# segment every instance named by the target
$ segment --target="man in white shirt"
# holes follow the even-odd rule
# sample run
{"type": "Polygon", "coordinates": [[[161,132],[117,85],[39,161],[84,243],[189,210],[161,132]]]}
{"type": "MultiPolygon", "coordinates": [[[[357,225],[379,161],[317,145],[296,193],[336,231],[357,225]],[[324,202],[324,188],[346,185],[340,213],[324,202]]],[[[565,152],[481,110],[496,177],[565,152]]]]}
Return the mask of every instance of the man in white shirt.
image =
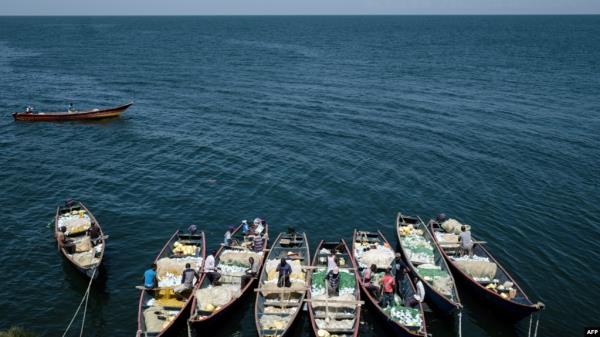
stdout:
{"type": "Polygon", "coordinates": [[[216,262],[215,261],[216,250],[213,250],[209,256],[205,259],[204,266],[204,271],[211,284],[213,285],[220,279],[221,275],[217,271],[216,267],[215,266],[216,262]]]}
{"type": "Polygon", "coordinates": [[[407,302],[408,306],[413,307],[417,306],[418,304],[423,302],[425,298],[425,291],[424,286],[422,282],[418,277],[414,277],[413,279],[416,289],[416,291],[412,298],[410,298],[407,302]]]}

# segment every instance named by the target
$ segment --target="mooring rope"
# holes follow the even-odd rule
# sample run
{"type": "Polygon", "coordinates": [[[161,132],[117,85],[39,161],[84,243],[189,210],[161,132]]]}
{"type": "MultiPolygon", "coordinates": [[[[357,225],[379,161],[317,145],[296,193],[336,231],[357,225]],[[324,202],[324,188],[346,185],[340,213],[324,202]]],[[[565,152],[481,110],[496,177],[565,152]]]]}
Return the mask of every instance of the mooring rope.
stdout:
{"type": "Polygon", "coordinates": [[[80,337],[83,335],[83,330],[85,322],[85,318],[87,310],[87,306],[91,285],[93,281],[97,268],[94,268],[92,275],[91,275],[89,283],[82,299],[76,311],[62,336],[63,337],[65,337],[67,333],[70,329],[81,308],[85,301],[85,303],[82,325],[80,333],[80,337]]]}
{"type": "Polygon", "coordinates": [[[528,333],[528,337],[531,337],[531,330],[533,317],[532,316],[534,315],[530,315],[530,319],[528,333]]]}
{"type": "Polygon", "coordinates": [[[534,333],[534,337],[537,337],[538,328],[542,311],[540,311],[536,316],[536,324],[534,333]]]}
{"type": "Polygon", "coordinates": [[[458,333],[458,337],[462,337],[462,310],[459,310],[459,315],[458,313],[459,318],[458,333]]]}

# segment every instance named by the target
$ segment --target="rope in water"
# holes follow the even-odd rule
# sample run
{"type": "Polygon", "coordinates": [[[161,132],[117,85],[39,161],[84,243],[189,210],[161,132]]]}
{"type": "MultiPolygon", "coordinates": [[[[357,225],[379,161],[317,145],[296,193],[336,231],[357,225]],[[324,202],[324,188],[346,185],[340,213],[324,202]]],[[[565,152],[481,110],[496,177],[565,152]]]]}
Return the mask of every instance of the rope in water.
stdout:
{"type": "Polygon", "coordinates": [[[531,337],[531,332],[532,322],[533,318],[531,314],[530,319],[528,331],[528,337],[531,337]]]}
{"type": "Polygon", "coordinates": [[[542,311],[540,311],[536,316],[536,324],[534,333],[534,337],[537,337],[537,335],[539,323],[541,319],[540,316],[541,318],[542,311]]]}
{"type": "Polygon", "coordinates": [[[89,295],[90,289],[96,272],[97,268],[94,268],[92,275],[91,275],[89,283],[82,299],[76,311],[62,336],[63,337],[65,337],[67,333],[70,329],[81,308],[85,301],[84,313],[83,314],[83,319],[80,333],[80,337],[83,335],[83,330],[85,322],[85,318],[87,310],[87,306],[89,295]]]}
{"type": "Polygon", "coordinates": [[[462,310],[459,310],[459,315],[458,313],[459,318],[458,331],[458,337],[462,337],[462,310]]]}

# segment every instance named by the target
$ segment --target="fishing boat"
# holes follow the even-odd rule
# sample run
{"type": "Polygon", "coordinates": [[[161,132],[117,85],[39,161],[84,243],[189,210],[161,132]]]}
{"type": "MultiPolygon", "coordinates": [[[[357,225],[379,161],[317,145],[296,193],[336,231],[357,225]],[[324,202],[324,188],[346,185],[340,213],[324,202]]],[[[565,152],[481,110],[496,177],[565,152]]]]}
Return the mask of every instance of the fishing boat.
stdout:
{"type": "Polygon", "coordinates": [[[68,200],[65,205],[57,207],[55,218],[55,235],[59,249],[63,255],[75,268],[88,277],[95,279],[99,276],[99,268],[102,262],[104,254],[106,237],[103,232],[98,221],[82,202],[78,201],[68,200]],[[99,235],[94,241],[90,236],[89,230],[92,226],[96,226],[99,235]],[[64,237],[64,244],[61,243],[60,236],[64,237]]]}
{"type": "Polygon", "coordinates": [[[217,284],[211,284],[209,277],[203,277],[199,287],[195,290],[190,311],[189,328],[193,328],[198,331],[228,315],[234,307],[250,294],[255,287],[264,263],[264,258],[268,251],[268,224],[264,221],[259,227],[251,229],[247,233],[243,233],[241,225],[232,230],[231,245],[221,245],[215,256],[216,265],[221,275],[217,284]],[[252,268],[249,262],[249,258],[253,258],[254,262],[258,267],[257,276],[245,278],[246,271],[252,268]],[[253,245],[258,234],[262,239],[262,245],[253,245]]]}
{"type": "Polygon", "coordinates": [[[32,112],[34,111],[16,112],[12,113],[13,118],[17,121],[64,121],[87,120],[94,120],[118,117],[134,103],[130,101],[130,103],[116,107],[101,109],[96,109],[81,111],[51,112],[32,112]]]}
{"type": "Polygon", "coordinates": [[[259,337],[283,337],[289,335],[298,317],[304,303],[309,277],[305,267],[309,265],[310,256],[306,234],[304,233],[289,232],[279,234],[272,246],[266,260],[258,285],[255,307],[255,321],[259,337]],[[276,268],[282,258],[285,258],[292,268],[292,272],[290,276],[290,287],[278,287],[278,274],[276,268]]]}
{"type": "MultiPolygon", "coordinates": [[[[194,290],[190,290],[178,295],[173,289],[181,283],[181,276],[187,262],[195,270],[200,270],[205,259],[205,237],[203,232],[195,233],[182,233],[178,230],[171,236],[154,261],[156,265],[156,272],[158,283],[158,287],[154,289],[142,289],[138,309],[138,328],[136,337],[156,337],[177,336],[179,328],[184,326],[189,316],[194,290]]],[[[196,279],[195,288],[202,281],[196,279]]]]}
{"type": "Polygon", "coordinates": [[[480,298],[486,301],[506,317],[517,320],[524,318],[544,308],[544,304],[540,302],[536,303],[532,302],[514,279],[484,246],[484,242],[473,240],[473,257],[469,257],[468,254],[462,254],[458,237],[462,224],[452,218],[442,222],[431,220],[429,225],[432,237],[440,248],[440,251],[448,263],[455,276],[460,280],[475,294],[480,298]]]}
{"type": "Polygon", "coordinates": [[[426,300],[428,304],[442,314],[451,314],[462,307],[460,299],[454,279],[445,259],[440,251],[440,249],[426,225],[419,217],[404,215],[398,212],[396,220],[396,232],[401,254],[409,269],[412,275],[420,279],[425,288],[426,300]]]}
{"type": "Polygon", "coordinates": [[[354,337],[358,335],[360,320],[360,310],[362,302],[360,302],[360,289],[352,265],[351,254],[345,240],[333,242],[320,241],[315,252],[310,270],[311,289],[307,292],[307,304],[311,325],[315,336],[325,336],[329,335],[354,337]],[[340,277],[339,294],[330,294],[326,283],[326,277],[328,270],[328,257],[332,257],[337,261],[340,277]]]}
{"type": "Polygon", "coordinates": [[[374,264],[376,267],[376,273],[371,275],[371,283],[376,285],[383,275],[383,271],[388,269],[395,255],[389,243],[380,231],[375,232],[361,231],[355,230],[353,234],[352,255],[353,268],[362,291],[363,298],[374,308],[375,315],[383,321],[397,336],[412,337],[418,336],[421,337],[427,336],[425,318],[422,304],[418,301],[415,308],[406,305],[406,302],[412,298],[416,292],[414,284],[410,277],[404,277],[402,288],[403,289],[402,298],[397,295],[394,296],[394,305],[385,307],[381,306],[380,301],[366,285],[363,276],[365,270],[374,264]]]}

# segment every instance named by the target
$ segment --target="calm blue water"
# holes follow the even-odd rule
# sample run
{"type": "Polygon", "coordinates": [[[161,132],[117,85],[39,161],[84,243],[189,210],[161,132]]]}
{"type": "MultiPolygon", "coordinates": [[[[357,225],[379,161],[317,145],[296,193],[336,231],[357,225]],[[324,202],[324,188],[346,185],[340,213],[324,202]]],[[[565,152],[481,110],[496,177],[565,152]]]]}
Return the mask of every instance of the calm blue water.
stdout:
{"type": "MultiPolygon", "coordinates": [[[[429,217],[441,211],[467,222],[519,281],[531,298],[548,304],[541,320],[539,336],[578,336],[586,325],[598,325],[600,272],[595,269],[600,255],[600,16],[540,17],[395,17],[0,17],[0,206],[0,269],[1,281],[0,329],[14,324],[26,326],[48,337],[62,334],[87,284],[58,255],[48,225],[57,203],[72,195],[87,203],[110,236],[106,262],[107,284],[93,288],[86,336],[131,336],[135,333],[139,285],[142,272],[177,227],[197,222],[206,232],[215,248],[227,226],[257,215],[267,217],[273,232],[292,226],[307,231],[314,246],[319,239],[351,238],[352,228],[381,229],[393,240],[393,221],[397,211],[429,217]],[[30,104],[39,110],[59,110],[72,101],[80,108],[117,105],[131,100],[136,103],[121,119],[97,123],[14,123],[9,113],[30,104]]],[[[463,336],[526,336],[528,321],[508,325],[464,291],[463,336]]],[[[217,335],[256,336],[251,299],[217,335]]],[[[429,330],[436,336],[454,336],[455,323],[433,316],[429,330]]],[[[367,314],[362,336],[385,334],[367,314]]]]}

